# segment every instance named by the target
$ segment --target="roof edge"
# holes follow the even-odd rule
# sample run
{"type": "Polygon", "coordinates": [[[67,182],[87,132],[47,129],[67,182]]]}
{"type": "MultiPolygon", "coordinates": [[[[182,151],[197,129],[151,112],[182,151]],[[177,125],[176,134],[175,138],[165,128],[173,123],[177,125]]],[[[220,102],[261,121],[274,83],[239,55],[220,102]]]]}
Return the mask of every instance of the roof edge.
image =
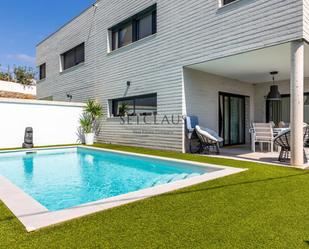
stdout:
{"type": "Polygon", "coordinates": [[[93,8],[94,4],[100,1],[101,0],[96,0],[92,5],[85,9],[77,15],[66,22],[58,28],[53,32],[43,39],[43,40],[36,44],[36,48],[37,47],[43,43],[57,33],[66,26],[72,22],[86,12],[90,9],[93,8]]]}

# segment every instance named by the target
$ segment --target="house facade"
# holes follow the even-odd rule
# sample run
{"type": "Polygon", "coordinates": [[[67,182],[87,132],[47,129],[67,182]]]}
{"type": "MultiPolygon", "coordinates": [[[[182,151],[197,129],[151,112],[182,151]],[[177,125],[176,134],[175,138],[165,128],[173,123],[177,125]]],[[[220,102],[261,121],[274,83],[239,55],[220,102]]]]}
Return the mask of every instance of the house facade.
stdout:
{"type": "Polygon", "coordinates": [[[307,92],[309,92],[309,72],[304,64],[308,52],[309,30],[309,5],[307,0],[213,0],[178,1],[154,0],[112,1],[100,0],[37,45],[37,64],[40,69],[40,80],[37,84],[37,96],[41,99],[76,101],[84,101],[90,98],[96,99],[102,103],[106,114],[101,127],[98,141],[106,143],[114,143],[180,151],[186,151],[186,139],[183,122],[179,121],[183,115],[197,115],[201,125],[215,130],[225,139],[225,145],[249,143],[249,122],[284,121],[291,124],[292,134],[292,163],[301,164],[303,147],[301,141],[303,119],[309,121],[309,110],[306,105],[307,92]],[[282,98],[280,104],[269,102],[266,97],[272,84],[277,85],[282,98]],[[269,72],[278,72],[273,79],[269,72]]]}

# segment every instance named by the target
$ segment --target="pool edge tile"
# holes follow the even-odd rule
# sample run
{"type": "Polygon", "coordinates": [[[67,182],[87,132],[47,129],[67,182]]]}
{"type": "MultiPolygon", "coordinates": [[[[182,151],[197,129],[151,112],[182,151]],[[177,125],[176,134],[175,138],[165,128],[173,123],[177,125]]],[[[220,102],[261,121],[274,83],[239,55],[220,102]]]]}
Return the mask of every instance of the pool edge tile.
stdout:
{"type": "Polygon", "coordinates": [[[47,213],[50,211],[42,205],[37,201],[27,194],[21,189],[15,185],[6,178],[0,175],[0,199],[6,206],[18,219],[26,228],[27,231],[32,229],[32,221],[35,216],[39,216],[42,214],[47,213]]]}
{"type": "Polygon", "coordinates": [[[198,176],[165,184],[132,192],[117,196],[84,204],[79,206],[57,211],[50,211],[43,206],[30,196],[16,186],[4,177],[0,176],[0,198],[3,202],[12,212],[25,227],[28,232],[30,232],[44,228],[53,225],[61,223],[77,218],[109,209],[144,199],[170,192],[226,176],[242,172],[248,170],[243,168],[237,168],[226,166],[220,166],[204,163],[156,156],[105,149],[89,147],[87,146],[76,146],[76,148],[85,148],[100,151],[109,151],[117,153],[142,157],[171,161],[200,166],[216,168],[219,170],[198,176]]]}

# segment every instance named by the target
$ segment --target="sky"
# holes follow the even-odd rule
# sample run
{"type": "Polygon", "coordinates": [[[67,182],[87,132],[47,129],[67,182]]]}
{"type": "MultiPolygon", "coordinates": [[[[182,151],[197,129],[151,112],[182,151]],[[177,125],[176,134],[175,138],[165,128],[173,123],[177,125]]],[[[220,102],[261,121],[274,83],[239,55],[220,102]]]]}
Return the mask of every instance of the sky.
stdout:
{"type": "Polygon", "coordinates": [[[1,70],[5,69],[9,66],[13,67],[13,65],[20,66],[26,66],[35,67],[35,48],[37,44],[50,34],[55,31],[61,26],[76,16],[96,1],[94,0],[0,0],[0,60],[1,70]]]}

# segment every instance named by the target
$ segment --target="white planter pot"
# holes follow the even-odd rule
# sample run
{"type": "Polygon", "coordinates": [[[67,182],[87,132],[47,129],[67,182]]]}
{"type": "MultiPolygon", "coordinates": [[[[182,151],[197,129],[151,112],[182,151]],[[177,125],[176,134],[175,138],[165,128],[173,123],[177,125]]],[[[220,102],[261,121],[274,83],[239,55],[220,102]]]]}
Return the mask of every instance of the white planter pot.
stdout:
{"type": "Polygon", "coordinates": [[[84,134],[85,138],[85,144],[88,145],[93,145],[94,143],[94,133],[86,133],[84,134]]]}

